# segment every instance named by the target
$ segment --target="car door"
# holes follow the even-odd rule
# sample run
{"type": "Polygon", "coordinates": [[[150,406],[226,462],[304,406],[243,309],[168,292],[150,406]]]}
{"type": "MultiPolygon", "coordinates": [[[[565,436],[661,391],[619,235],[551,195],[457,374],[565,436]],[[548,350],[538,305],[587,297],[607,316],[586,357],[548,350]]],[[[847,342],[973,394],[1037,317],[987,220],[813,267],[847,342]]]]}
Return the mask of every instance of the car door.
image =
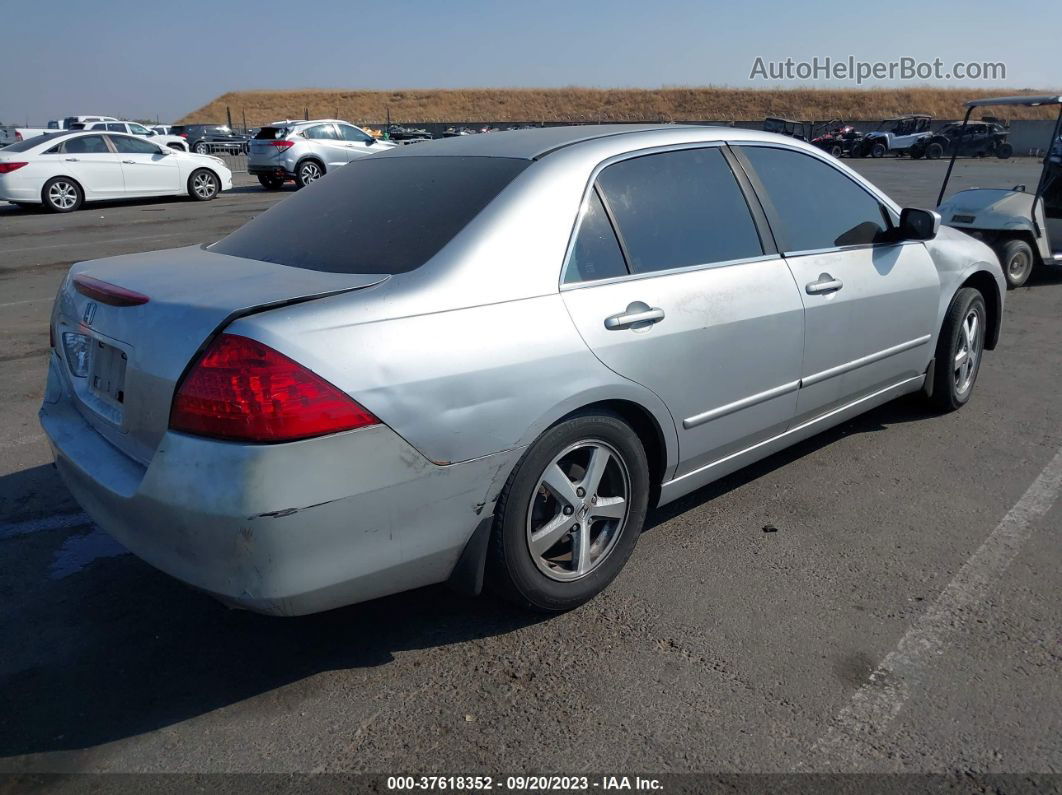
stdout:
{"type": "Polygon", "coordinates": [[[100,134],[81,135],[68,139],[62,144],[59,161],[59,165],[61,172],[77,180],[84,190],[87,198],[105,199],[121,196],[124,191],[124,179],[119,158],[109,147],[104,135],[100,134]]]}
{"type": "Polygon", "coordinates": [[[349,151],[339,137],[334,125],[330,122],[309,126],[302,132],[302,136],[311,141],[314,154],[324,161],[327,170],[344,165],[349,161],[349,151]]]}
{"type": "Polygon", "coordinates": [[[748,193],[732,169],[721,146],[715,145],[627,157],[601,167],[585,200],[562,279],[562,297],[584,341],[607,367],[655,392],[668,405],[678,430],[680,443],[679,475],[698,469],[787,428],[795,409],[803,342],[803,308],[793,280],[783,260],[762,237],[762,211],[748,203],[748,193]]]}
{"type": "Polygon", "coordinates": [[[380,150],[373,137],[352,125],[340,123],[336,123],[336,128],[346,152],[347,162],[380,150]]]}
{"type": "Polygon", "coordinates": [[[120,159],[126,192],[135,195],[175,195],[180,189],[180,168],[176,157],[163,152],[158,145],[142,138],[126,135],[110,135],[110,140],[120,159]]]}
{"type": "Polygon", "coordinates": [[[797,284],[805,307],[804,354],[795,422],[802,422],[837,406],[924,373],[932,356],[940,288],[937,270],[923,242],[893,242],[896,219],[882,199],[840,167],[813,153],[772,145],[743,144],[735,150],[755,184],[776,239],[797,284]]]}

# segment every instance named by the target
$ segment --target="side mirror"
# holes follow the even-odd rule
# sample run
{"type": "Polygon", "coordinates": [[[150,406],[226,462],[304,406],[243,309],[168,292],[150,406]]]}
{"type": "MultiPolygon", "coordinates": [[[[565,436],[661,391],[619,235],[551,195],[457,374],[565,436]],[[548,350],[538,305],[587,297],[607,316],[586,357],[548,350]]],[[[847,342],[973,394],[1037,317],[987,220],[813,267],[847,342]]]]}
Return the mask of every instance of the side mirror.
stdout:
{"type": "Polygon", "coordinates": [[[376,139],[371,137],[365,143],[366,146],[372,146],[376,143],[376,139]]]}
{"type": "Polygon", "coordinates": [[[941,219],[940,214],[934,211],[914,208],[904,208],[901,212],[898,231],[900,240],[930,240],[936,237],[939,230],[941,219]]]}

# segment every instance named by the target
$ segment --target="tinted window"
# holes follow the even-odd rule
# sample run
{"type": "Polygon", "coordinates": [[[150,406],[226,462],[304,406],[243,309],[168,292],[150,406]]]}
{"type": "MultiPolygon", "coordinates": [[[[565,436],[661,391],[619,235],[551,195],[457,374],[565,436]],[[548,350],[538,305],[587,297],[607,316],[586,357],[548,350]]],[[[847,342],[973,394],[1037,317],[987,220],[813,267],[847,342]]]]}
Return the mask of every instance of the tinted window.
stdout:
{"type": "Polygon", "coordinates": [[[312,270],[343,273],[394,274],[413,270],[431,258],[531,162],[522,159],[448,156],[375,156],[359,159],[275,205],[212,247],[217,252],[312,270]]]}
{"type": "Polygon", "coordinates": [[[760,147],[742,147],[760,179],[779,219],[781,228],[774,230],[784,251],[797,252],[873,243],[883,240],[887,227],[880,202],[859,185],[836,169],[812,156],[790,150],[760,147]]]}
{"type": "Polygon", "coordinates": [[[310,127],[303,131],[302,135],[307,138],[312,139],[329,139],[333,140],[338,137],[332,124],[322,124],[310,127]]]}
{"type": "Polygon", "coordinates": [[[91,153],[100,154],[109,154],[110,150],[107,146],[102,135],[86,135],[68,140],[63,144],[63,152],[67,154],[76,154],[80,153],[87,154],[91,153]]]}
{"type": "Polygon", "coordinates": [[[364,143],[373,139],[369,135],[350,125],[338,124],[337,126],[341,139],[347,141],[364,143]]]}
{"type": "Polygon", "coordinates": [[[759,256],[763,251],[751,214],[732,171],[719,150],[713,148],[674,151],[635,158],[607,167],[598,178],[598,184],[612,212],[626,246],[632,272],[651,271],[759,256]]]}
{"type": "Polygon", "coordinates": [[[119,153],[155,154],[159,154],[160,150],[157,146],[149,141],[137,138],[126,136],[119,136],[115,135],[110,137],[112,142],[119,153]]]}
{"type": "MultiPolygon", "coordinates": [[[[126,126],[122,123],[107,123],[106,128],[108,131],[117,132],[126,132],[126,126]]],[[[99,129],[99,127],[94,127],[94,129],[99,129]]]]}
{"type": "Polygon", "coordinates": [[[0,149],[4,154],[15,152],[23,152],[41,145],[47,142],[68,134],[64,132],[62,133],[50,133],[25,139],[0,149]]]}
{"type": "Polygon", "coordinates": [[[269,127],[263,127],[258,131],[254,137],[258,140],[274,140],[282,138],[285,132],[285,128],[268,126],[269,127]]]}
{"type": "Polygon", "coordinates": [[[583,214],[564,276],[564,283],[573,283],[608,278],[627,274],[626,264],[613,229],[596,190],[592,190],[584,208],[583,214]]]}

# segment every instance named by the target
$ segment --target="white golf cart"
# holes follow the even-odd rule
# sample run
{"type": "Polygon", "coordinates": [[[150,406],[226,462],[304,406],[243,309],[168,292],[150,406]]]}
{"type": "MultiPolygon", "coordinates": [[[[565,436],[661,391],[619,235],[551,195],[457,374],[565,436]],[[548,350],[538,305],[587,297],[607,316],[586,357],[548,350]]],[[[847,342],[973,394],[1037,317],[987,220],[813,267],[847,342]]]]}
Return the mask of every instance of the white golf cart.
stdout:
{"type": "Polygon", "coordinates": [[[1058,105],[1059,111],[1035,191],[1029,192],[1024,184],[1010,188],[974,188],[958,192],[945,202],[943,198],[958,152],[953,152],[938,198],[938,209],[944,223],[967,232],[989,244],[998,254],[1009,288],[1017,288],[1026,282],[1036,264],[1062,267],[1062,147],[1059,142],[1062,131],[1062,96],[1021,96],[974,100],[966,103],[967,111],[963,124],[967,123],[976,107],[1003,105],[1036,107],[1058,105]]]}

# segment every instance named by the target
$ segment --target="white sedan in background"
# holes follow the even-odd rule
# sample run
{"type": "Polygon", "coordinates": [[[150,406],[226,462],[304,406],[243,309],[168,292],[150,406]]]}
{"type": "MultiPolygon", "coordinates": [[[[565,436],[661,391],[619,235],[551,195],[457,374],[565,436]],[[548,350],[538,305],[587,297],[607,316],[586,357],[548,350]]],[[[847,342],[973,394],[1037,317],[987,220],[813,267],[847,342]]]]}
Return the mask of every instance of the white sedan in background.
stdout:
{"type": "Polygon", "coordinates": [[[0,150],[0,201],[8,201],[20,206],[42,205],[52,212],[68,212],[78,209],[84,202],[158,196],[188,196],[195,200],[208,201],[232,186],[232,173],[219,158],[174,150],[133,135],[82,131],[53,133],[26,140],[0,150]]]}

